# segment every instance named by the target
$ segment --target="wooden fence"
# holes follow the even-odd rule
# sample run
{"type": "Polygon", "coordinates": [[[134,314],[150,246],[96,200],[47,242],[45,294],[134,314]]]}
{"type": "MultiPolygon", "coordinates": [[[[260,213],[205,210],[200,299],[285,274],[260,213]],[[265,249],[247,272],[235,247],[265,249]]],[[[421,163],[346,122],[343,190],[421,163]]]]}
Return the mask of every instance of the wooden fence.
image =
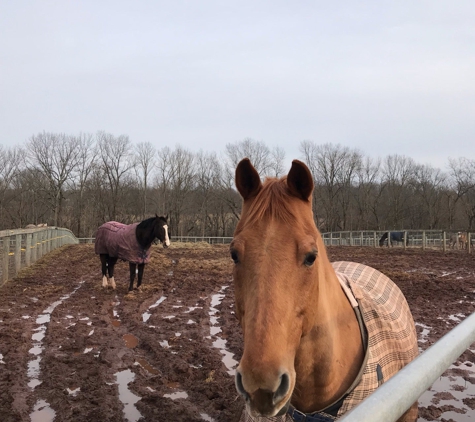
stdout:
{"type": "Polygon", "coordinates": [[[79,241],[70,230],[64,228],[50,227],[42,227],[44,228],[24,229],[10,230],[0,231],[0,287],[5,284],[8,280],[16,276],[21,269],[32,264],[49,252],[66,244],[77,244],[79,241]]]}

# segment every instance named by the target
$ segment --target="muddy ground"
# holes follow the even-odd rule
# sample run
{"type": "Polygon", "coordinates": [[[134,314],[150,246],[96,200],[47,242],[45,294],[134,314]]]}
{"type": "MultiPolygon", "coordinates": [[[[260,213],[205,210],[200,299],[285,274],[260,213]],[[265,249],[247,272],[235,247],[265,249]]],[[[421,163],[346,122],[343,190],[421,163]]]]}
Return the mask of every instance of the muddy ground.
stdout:
{"type": "MultiPolygon", "coordinates": [[[[142,292],[127,295],[128,264],[120,262],[116,267],[117,292],[101,288],[100,266],[92,245],[66,246],[47,255],[0,290],[0,418],[2,422],[30,421],[35,422],[170,421],[174,422],[209,421],[231,422],[237,420],[242,408],[242,401],[236,394],[231,373],[242,351],[241,333],[233,312],[232,264],[226,246],[176,244],[166,250],[156,246],[152,253],[152,261],[146,268],[142,292]]],[[[475,309],[475,256],[459,251],[422,251],[418,249],[330,247],[329,253],[332,260],[350,260],[373,266],[389,276],[398,284],[407,298],[417,326],[420,347],[423,351],[475,309]]],[[[457,362],[420,400],[419,421],[467,421],[475,418],[475,344],[457,362]]]]}

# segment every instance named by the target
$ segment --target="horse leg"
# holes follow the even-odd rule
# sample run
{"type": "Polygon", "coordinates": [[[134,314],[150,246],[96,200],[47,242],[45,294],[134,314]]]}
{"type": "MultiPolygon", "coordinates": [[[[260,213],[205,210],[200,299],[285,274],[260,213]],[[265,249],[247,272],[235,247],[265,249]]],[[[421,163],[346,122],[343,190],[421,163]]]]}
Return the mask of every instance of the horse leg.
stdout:
{"type": "Polygon", "coordinates": [[[130,279],[129,289],[128,290],[129,292],[133,290],[133,285],[135,277],[136,268],[136,264],[134,263],[129,263],[130,279]]]}
{"type": "Polygon", "coordinates": [[[102,275],[102,284],[103,288],[107,288],[108,284],[107,271],[107,255],[101,254],[100,256],[102,275]]]}
{"type": "Polygon", "coordinates": [[[145,265],[143,262],[142,264],[138,264],[138,278],[137,287],[138,289],[141,285],[143,277],[144,269],[145,265]]]}
{"type": "Polygon", "coordinates": [[[117,261],[117,258],[112,258],[110,257],[108,261],[108,268],[109,280],[113,289],[115,290],[116,288],[116,284],[114,278],[114,267],[117,261]]]}

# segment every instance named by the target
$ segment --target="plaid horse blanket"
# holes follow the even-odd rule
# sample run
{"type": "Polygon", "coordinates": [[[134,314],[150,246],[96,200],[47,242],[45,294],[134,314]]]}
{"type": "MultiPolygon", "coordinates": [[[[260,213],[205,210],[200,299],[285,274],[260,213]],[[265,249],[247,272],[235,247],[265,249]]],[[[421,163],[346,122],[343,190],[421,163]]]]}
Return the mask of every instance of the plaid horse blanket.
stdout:
{"type": "Polygon", "coordinates": [[[149,262],[150,258],[151,249],[143,249],[138,242],[136,236],[136,228],[139,223],[128,225],[114,221],[110,221],[100,226],[97,231],[95,237],[95,254],[107,254],[112,257],[121,259],[128,262],[138,264],[145,264],[149,262]]]}
{"type": "MultiPolygon", "coordinates": [[[[413,318],[405,298],[400,290],[390,279],[374,268],[362,264],[341,261],[332,263],[344,291],[355,309],[356,313],[360,312],[363,324],[367,333],[367,345],[364,362],[359,375],[351,390],[346,393],[336,416],[329,415],[324,411],[305,416],[301,413],[294,418],[289,414],[278,417],[269,418],[259,417],[255,418],[248,414],[244,408],[239,422],[290,422],[304,420],[328,422],[336,419],[357,405],[373,392],[376,388],[395,374],[418,355],[417,337],[413,318]]],[[[413,409],[415,413],[413,420],[417,415],[417,409],[413,409]]]]}

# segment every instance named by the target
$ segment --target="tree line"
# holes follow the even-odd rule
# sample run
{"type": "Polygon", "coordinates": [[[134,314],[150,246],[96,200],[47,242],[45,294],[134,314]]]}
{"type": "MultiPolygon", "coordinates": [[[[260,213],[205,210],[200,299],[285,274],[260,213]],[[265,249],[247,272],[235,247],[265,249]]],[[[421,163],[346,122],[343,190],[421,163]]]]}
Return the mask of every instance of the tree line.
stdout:
{"type": "MultiPolygon", "coordinates": [[[[134,144],[127,135],[117,136],[101,131],[95,134],[72,135],[43,132],[29,138],[24,145],[7,148],[0,146],[0,230],[24,227],[28,224],[46,224],[69,228],[79,237],[92,237],[100,224],[111,220],[132,223],[156,214],[168,216],[171,236],[232,236],[240,212],[241,200],[234,187],[234,172],[237,162],[248,156],[262,178],[283,176],[290,169],[284,168],[285,152],[279,147],[270,148],[264,142],[248,139],[227,144],[222,152],[192,152],[180,146],[156,149],[151,143],[143,142],[134,144]]],[[[447,170],[419,164],[408,156],[390,155],[383,158],[372,158],[357,150],[337,144],[321,143],[306,140],[300,143],[300,159],[309,166],[315,181],[313,204],[315,221],[321,231],[423,229],[472,230],[475,222],[475,161],[467,158],[448,159],[447,170]]]]}

